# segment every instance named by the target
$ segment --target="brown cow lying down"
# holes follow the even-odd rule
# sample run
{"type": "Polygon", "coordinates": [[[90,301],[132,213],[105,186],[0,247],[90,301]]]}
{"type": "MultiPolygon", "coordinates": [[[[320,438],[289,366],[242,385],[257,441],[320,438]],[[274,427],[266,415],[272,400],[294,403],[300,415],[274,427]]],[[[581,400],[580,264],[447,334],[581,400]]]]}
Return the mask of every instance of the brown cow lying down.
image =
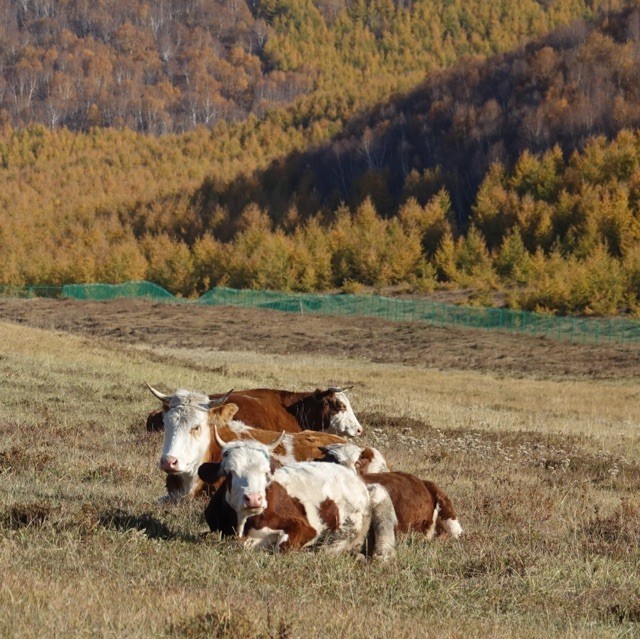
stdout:
{"type": "MultiPolygon", "coordinates": [[[[346,437],[358,436],[362,434],[362,428],[353,411],[344,390],[340,388],[330,388],[326,390],[318,389],[312,392],[293,392],[284,390],[262,389],[252,389],[229,393],[227,400],[238,406],[237,419],[250,426],[271,431],[299,432],[303,430],[323,431],[346,437]]],[[[162,410],[157,410],[149,414],[146,425],[148,431],[158,431],[164,429],[162,410]]],[[[219,399],[222,395],[209,395],[209,399],[219,399]]]]}
{"type": "MultiPolygon", "coordinates": [[[[194,497],[203,491],[206,485],[198,478],[197,469],[202,463],[220,461],[221,449],[212,435],[212,427],[217,426],[226,440],[249,439],[260,441],[271,441],[274,433],[250,427],[239,421],[232,420],[239,408],[233,403],[225,403],[226,397],[211,400],[207,395],[180,390],[171,395],[165,395],[149,386],[151,391],[163,404],[164,436],[163,448],[160,460],[160,467],[167,475],[166,483],[167,493],[160,501],[175,501],[185,497],[194,497]]],[[[320,447],[334,443],[346,443],[344,439],[331,434],[311,431],[304,431],[299,433],[286,434],[273,453],[274,458],[284,464],[323,457],[320,447]]]]}
{"type": "Polygon", "coordinates": [[[304,461],[281,467],[272,454],[283,439],[284,433],[273,442],[266,444],[248,440],[224,442],[214,427],[214,437],[222,451],[221,462],[203,464],[198,471],[200,478],[211,484],[223,478],[224,483],[211,500],[205,514],[211,529],[242,538],[248,547],[278,550],[300,549],[319,546],[328,552],[361,552],[370,530],[373,536],[373,557],[388,558],[394,554],[396,517],[388,494],[378,485],[367,486],[361,477],[340,465],[304,461]]]}
{"type": "Polygon", "coordinates": [[[424,533],[431,540],[436,532],[436,525],[439,532],[445,531],[457,539],[463,532],[454,509],[447,495],[433,482],[422,480],[411,474],[403,472],[385,472],[380,466],[381,454],[374,448],[361,448],[351,443],[329,445],[322,448],[325,455],[322,461],[332,461],[351,469],[360,475],[367,484],[375,483],[384,487],[390,495],[398,521],[397,530],[401,532],[415,531],[424,533]]]}

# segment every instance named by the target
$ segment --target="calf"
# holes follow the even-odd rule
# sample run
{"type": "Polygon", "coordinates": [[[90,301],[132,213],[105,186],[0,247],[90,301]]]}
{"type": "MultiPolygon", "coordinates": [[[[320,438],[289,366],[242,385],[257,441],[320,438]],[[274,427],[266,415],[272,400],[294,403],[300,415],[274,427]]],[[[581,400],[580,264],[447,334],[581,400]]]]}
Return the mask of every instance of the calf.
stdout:
{"type": "Polygon", "coordinates": [[[322,461],[332,461],[351,469],[361,476],[367,484],[377,484],[385,488],[389,494],[398,520],[397,530],[401,532],[417,531],[425,534],[429,540],[438,532],[446,531],[454,538],[459,537],[463,532],[454,509],[447,495],[434,482],[422,480],[415,476],[404,472],[386,472],[386,463],[382,469],[379,461],[383,458],[376,449],[358,447],[351,443],[333,444],[323,447],[324,457],[322,461]]]}
{"type": "MultiPolygon", "coordinates": [[[[167,475],[166,483],[167,493],[160,501],[175,501],[185,497],[195,497],[205,489],[205,485],[198,479],[197,470],[201,463],[220,460],[221,448],[211,434],[211,428],[216,425],[227,440],[252,439],[259,441],[271,441],[273,433],[250,427],[239,421],[232,420],[239,408],[234,404],[225,402],[229,395],[214,399],[202,394],[179,390],[172,395],[164,395],[149,385],[150,391],[163,403],[164,437],[163,448],[160,460],[160,467],[167,475]]],[[[273,456],[283,464],[320,458],[324,455],[320,447],[336,443],[346,443],[344,439],[332,434],[310,431],[285,435],[274,451],[273,456]]]]}
{"type": "MultiPolygon", "coordinates": [[[[227,399],[238,406],[237,419],[250,426],[271,431],[299,432],[303,430],[323,431],[346,437],[358,436],[362,434],[362,428],[353,411],[344,389],[332,387],[326,390],[318,389],[312,392],[296,392],[272,389],[252,389],[229,393],[227,399]]],[[[164,426],[162,411],[158,410],[148,414],[146,425],[148,431],[162,430],[164,426]]],[[[209,399],[219,399],[221,395],[209,395],[209,399]]]]}
{"type": "Polygon", "coordinates": [[[213,497],[205,513],[210,528],[243,538],[248,547],[260,547],[283,551],[320,546],[328,552],[360,552],[371,528],[374,538],[374,557],[387,558],[394,553],[396,518],[388,494],[376,485],[368,486],[358,475],[339,465],[330,465],[314,462],[302,462],[280,467],[272,454],[285,436],[284,432],[274,441],[268,444],[245,440],[225,442],[214,426],[214,437],[222,451],[221,462],[203,464],[198,471],[201,480],[211,483],[223,478],[224,484],[213,497]]]}

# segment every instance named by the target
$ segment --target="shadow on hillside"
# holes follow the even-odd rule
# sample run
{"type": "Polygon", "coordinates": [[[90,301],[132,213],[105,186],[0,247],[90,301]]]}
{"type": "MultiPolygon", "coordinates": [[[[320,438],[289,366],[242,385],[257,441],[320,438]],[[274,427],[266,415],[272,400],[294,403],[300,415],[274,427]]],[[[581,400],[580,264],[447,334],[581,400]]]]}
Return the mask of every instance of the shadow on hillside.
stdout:
{"type": "Polygon", "coordinates": [[[574,149],[581,149],[591,136],[601,134],[611,138],[622,129],[640,125],[638,110],[616,111],[614,103],[633,103],[640,70],[624,76],[622,68],[625,46],[639,50],[640,8],[627,8],[622,11],[601,16],[594,21],[576,21],[512,51],[485,59],[465,58],[449,70],[431,74],[421,85],[404,95],[396,95],[385,102],[355,115],[333,139],[315,148],[296,152],[272,162],[270,166],[227,185],[215,178],[205,181],[193,197],[204,219],[221,204],[229,211],[229,218],[216,231],[225,240],[234,233],[238,216],[248,204],[255,203],[268,212],[276,224],[284,222],[290,207],[295,206],[302,219],[319,211],[329,215],[343,202],[356,207],[366,196],[371,197],[379,215],[394,216],[404,198],[414,196],[423,204],[443,185],[450,195],[457,220],[463,227],[480,185],[492,163],[498,161],[511,167],[524,150],[540,153],[559,145],[567,158],[574,149]],[[557,104],[546,97],[557,94],[557,104]]]}
{"type": "Polygon", "coordinates": [[[149,539],[173,540],[177,539],[182,541],[195,542],[199,540],[197,536],[174,531],[157,518],[148,513],[136,514],[117,509],[112,511],[105,512],[100,515],[98,521],[100,525],[107,529],[123,532],[134,530],[144,532],[149,539]]]}

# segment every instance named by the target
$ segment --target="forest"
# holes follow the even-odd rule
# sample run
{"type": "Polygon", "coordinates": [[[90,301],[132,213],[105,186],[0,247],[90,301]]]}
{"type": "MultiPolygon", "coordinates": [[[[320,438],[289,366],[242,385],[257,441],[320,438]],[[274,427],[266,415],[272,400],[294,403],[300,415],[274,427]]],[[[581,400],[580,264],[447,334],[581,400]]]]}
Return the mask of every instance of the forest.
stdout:
{"type": "Polygon", "coordinates": [[[158,1],[153,2],[1,0],[0,61],[0,284],[9,285],[149,279],[183,296],[197,295],[213,285],[305,291],[382,289],[423,294],[438,290],[464,291],[465,302],[551,312],[608,315],[640,312],[640,8],[637,3],[566,0],[507,2],[352,0],[158,1]]]}

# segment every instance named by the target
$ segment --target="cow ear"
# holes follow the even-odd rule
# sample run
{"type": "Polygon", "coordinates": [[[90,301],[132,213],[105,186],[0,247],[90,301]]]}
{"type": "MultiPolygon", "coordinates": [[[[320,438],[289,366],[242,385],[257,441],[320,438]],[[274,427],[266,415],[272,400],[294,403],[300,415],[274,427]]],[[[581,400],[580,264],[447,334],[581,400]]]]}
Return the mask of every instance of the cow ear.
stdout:
{"type": "Polygon", "coordinates": [[[363,448],[359,458],[355,464],[356,471],[360,474],[366,474],[369,466],[373,458],[373,451],[368,448],[363,448]]]}
{"type": "Polygon", "coordinates": [[[219,413],[220,417],[223,422],[230,421],[235,415],[239,410],[239,405],[232,403],[228,403],[219,408],[219,413]]]}
{"type": "Polygon", "coordinates": [[[216,463],[209,462],[201,465],[198,469],[198,475],[200,479],[206,483],[211,484],[215,483],[216,480],[220,478],[221,474],[221,463],[216,463]]]}

